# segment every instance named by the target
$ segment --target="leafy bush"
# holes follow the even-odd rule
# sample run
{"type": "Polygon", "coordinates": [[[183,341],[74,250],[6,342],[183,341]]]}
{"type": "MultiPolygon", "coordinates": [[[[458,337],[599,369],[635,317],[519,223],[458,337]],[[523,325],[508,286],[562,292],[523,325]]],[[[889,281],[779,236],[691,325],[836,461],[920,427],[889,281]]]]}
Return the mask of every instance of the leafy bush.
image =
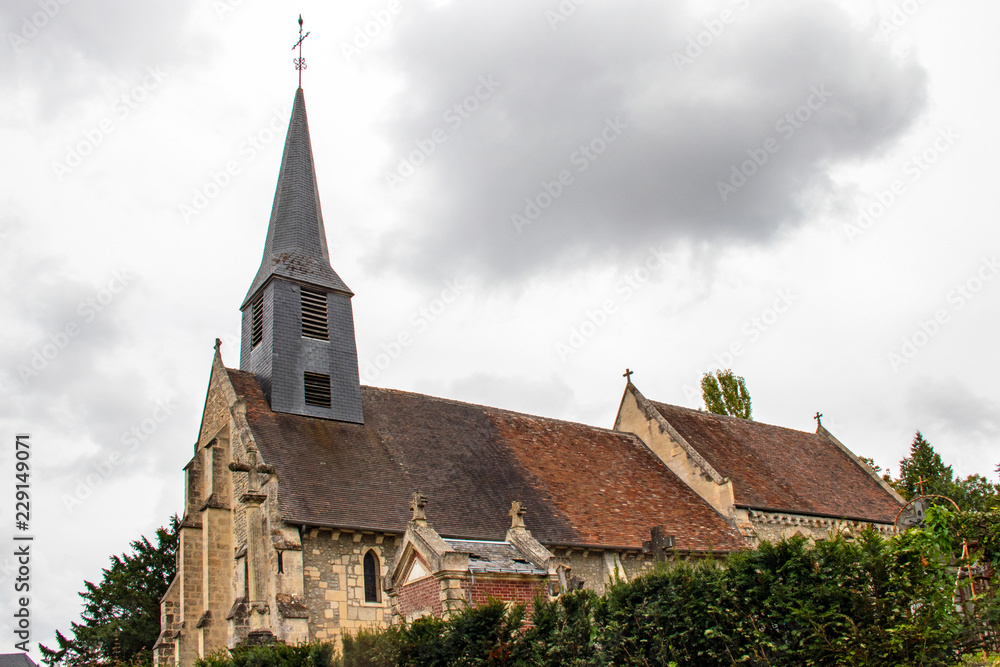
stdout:
{"type": "MultiPolygon", "coordinates": [[[[757,666],[846,665],[861,667],[911,666],[950,667],[965,657],[980,656],[985,639],[1000,626],[1000,606],[993,594],[982,594],[958,608],[954,600],[962,539],[975,540],[979,562],[996,562],[1000,548],[1000,528],[995,517],[958,516],[938,507],[930,509],[924,525],[886,540],[872,529],[857,536],[839,536],[811,544],[801,536],[733,554],[723,561],[664,563],[644,577],[610,583],[603,598],[590,591],[571,591],[554,600],[536,599],[530,624],[524,625],[525,609],[494,600],[443,619],[423,618],[406,625],[344,637],[342,658],[334,663],[344,667],[541,665],[578,667],[613,665],[757,666]]],[[[319,667],[331,664],[331,654],[305,647],[237,650],[230,659],[204,660],[202,667],[319,667]]]]}
{"type": "Polygon", "coordinates": [[[243,646],[228,650],[223,649],[195,662],[196,667],[331,667],[337,663],[333,645],[326,643],[315,643],[292,646],[278,643],[259,646],[243,646]]]}

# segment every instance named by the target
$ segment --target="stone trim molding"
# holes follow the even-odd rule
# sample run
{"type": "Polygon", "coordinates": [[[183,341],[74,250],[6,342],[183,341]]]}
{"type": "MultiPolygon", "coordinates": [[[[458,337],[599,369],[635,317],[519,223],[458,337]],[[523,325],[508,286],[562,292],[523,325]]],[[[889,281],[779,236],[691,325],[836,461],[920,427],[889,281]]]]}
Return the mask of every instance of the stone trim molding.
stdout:
{"type": "Polygon", "coordinates": [[[850,519],[842,519],[831,517],[823,517],[762,510],[746,509],[751,523],[794,527],[799,526],[810,529],[831,530],[841,527],[863,529],[869,527],[874,528],[880,535],[889,536],[896,534],[896,529],[893,525],[850,519]]]}
{"type": "MultiPolygon", "coordinates": [[[[631,391],[639,407],[647,418],[658,425],[661,432],[665,433],[683,449],[688,456],[701,470],[703,474],[719,485],[723,485],[728,481],[683,438],[655,408],[647,398],[629,381],[622,399],[618,414],[620,415],[625,396],[631,391]]],[[[619,430],[620,426],[616,418],[615,430],[619,430]]]]}

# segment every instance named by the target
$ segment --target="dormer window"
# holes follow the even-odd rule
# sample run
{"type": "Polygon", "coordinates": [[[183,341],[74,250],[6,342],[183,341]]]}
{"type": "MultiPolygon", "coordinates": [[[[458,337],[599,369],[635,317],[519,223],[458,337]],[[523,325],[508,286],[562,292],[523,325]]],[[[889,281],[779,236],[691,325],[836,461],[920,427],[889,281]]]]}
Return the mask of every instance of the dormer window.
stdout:
{"type": "Polygon", "coordinates": [[[301,295],[302,333],[303,337],[324,340],[329,340],[328,324],[327,293],[301,288],[301,295]]]}

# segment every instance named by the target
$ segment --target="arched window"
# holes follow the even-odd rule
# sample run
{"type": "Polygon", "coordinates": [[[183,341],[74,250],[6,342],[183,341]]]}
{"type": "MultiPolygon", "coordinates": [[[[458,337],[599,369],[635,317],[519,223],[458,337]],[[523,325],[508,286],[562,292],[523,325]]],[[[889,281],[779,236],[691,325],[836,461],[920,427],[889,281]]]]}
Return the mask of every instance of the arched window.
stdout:
{"type": "Polygon", "coordinates": [[[379,578],[380,570],[378,558],[371,549],[365,555],[363,563],[364,577],[364,596],[365,602],[371,603],[375,603],[379,602],[379,578]]]}

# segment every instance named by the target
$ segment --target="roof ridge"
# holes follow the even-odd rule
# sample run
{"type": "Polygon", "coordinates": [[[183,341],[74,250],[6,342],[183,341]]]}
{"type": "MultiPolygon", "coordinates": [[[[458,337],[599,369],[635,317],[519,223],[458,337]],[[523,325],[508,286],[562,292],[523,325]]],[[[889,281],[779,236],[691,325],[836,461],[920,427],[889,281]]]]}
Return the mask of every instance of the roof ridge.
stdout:
{"type": "Polygon", "coordinates": [[[722,415],[705,410],[683,406],[647,399],[655,406],[664,406],[683,410],[691,413],[722,420],[734,420],[740,422],[747,422],[766,427],[812,436],[822,437],[817,433],[798,429],[753,419],[746,419],[730,415],[722,415]]]}
{"type": "Polygon", "coordinates": [[[367,385],[361,385],[362,391],[371,390],[412,395],[451,404],[472,407],[522,417],[526,417],[543,421],[580,426],[618,435],[632,436],[632,434],[610,428],[570,420],[544,416],[505,408],[427,394],[413,391],[367,385]]]}

